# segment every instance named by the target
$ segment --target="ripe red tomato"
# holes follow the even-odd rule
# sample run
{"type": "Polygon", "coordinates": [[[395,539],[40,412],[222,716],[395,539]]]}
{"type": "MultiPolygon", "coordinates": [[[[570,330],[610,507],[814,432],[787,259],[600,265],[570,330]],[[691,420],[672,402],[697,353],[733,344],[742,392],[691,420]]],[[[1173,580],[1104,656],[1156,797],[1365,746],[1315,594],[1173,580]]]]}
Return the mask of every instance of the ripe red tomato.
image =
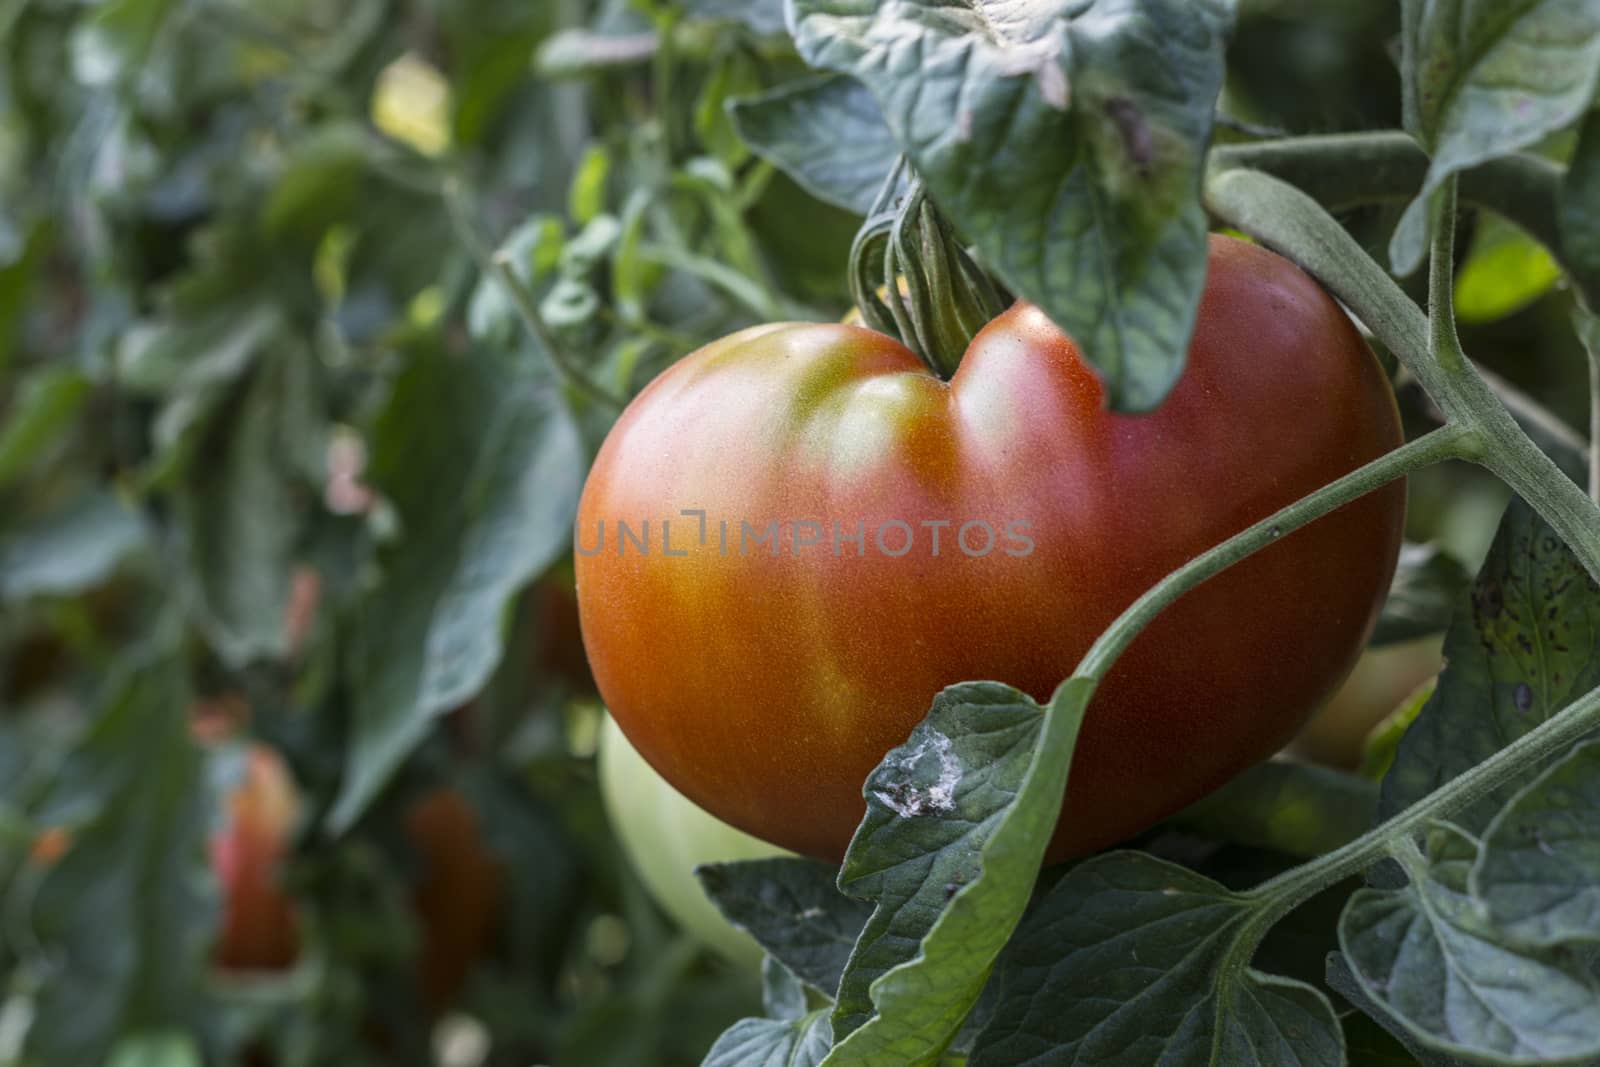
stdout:
{"type": "MultiPolygon", "coordinates": [[[[966,679],[1000,679],[1044,700],[1120,610],[1183,561],[1402,442],[1395,400],[1377,363],[1340,307],[1293,264],[1260,247],[1216,236],[1187,368],[1166,404],[1144,417],[1109,413],[1101,384],[1067,338],[1036,308],[1019,303],[980,332],[951,382],[939,381],[899,342],[847,325],[764,325],[716,342],[667,370],[630,405],[598,454],[579,507],[576,568],[584,641],[603,698],[635,747],[679,790],[730,824],[796,851],[837,860],[863,814],[862,781],[888,749],[904,740],[942,687],[966,679]]],[[[1400,543],[1405,491],[1395,484],[1298,531],[1184,597],[1135,641],[1097,694],[1082,730],[1051,859],[1101,848],[1149,826],[1280,748],[1353,665],[1387,589],[1400,543]]]]}

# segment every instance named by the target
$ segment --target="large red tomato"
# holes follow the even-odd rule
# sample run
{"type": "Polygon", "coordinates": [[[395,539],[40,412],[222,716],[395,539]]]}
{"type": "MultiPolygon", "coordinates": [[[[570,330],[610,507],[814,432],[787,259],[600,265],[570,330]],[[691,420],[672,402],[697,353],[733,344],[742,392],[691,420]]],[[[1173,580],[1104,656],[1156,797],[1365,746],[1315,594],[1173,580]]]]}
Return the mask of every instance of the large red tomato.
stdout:
{"type": "MultiPolygon", "coordinates": [[[[1020,303],[984,328],[947,384],[896,341],[861,327],[813,324],[759,326],[710,345],[667,370],[630,405],[600,451],[579,505],[576,569],[584,640],[602,696],[634,746],[679,790],[730,824],[799,852],[838,859],[863,814],[862,781],[889,748],[903,741],[942,687],[966,679],[999,679],[1046,699],[1096,637],[1136,597],[1188,558],[1401,443],[1396,404],[1381,370],[1340,307],[1300,270],[1268,250],[1216,236],[1187,367],[1166,404],[1144,417],[1109,413],[1101,384],[1067,338],[1036,308],[1020,303]]],[[[1095,697],[1082,730],[1051,859],[1104,847],[1154,823],[1281,747],[1353,665],[1388,587],[1400,541],[1405,493],[1396,484],[1296,532],[1187,595],[1134,642],[1095,697]]]]}

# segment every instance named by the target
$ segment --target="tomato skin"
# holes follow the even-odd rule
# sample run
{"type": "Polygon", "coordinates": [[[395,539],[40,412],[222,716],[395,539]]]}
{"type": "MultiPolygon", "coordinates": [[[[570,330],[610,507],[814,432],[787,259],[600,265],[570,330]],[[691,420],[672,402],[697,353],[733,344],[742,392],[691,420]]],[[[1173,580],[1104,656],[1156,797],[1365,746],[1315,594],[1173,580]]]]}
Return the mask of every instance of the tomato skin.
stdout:
{"type": "MultiPolygon", "coordinates": [[[[1067,338],[1038,309],[1019,303],[979,333],[949,384],[938,381],[897,341],[858,327],[810,324],[757,327],[708,346],[666,371],[631,404],[599,452],[579,506],[576,568],[584,641],[602,696],[633,745],[679,790],[732,825],[801,853],[838,860],[863,814],[862,781],[887,750],[903,741],[942,687],[966,679],[998,679],[1046,700],[1092,642],[1138,595],[1194,555],[1402,442],[1396,403],[1377,363],[1340,307],[1289,261],[1249,243],[1213,236],[1206,284],[1186,370],[1163,407],[1137,418],[1108,412],[1101,383],[1067,338]],[[764,526],[770,519],[838,521],[843,529],[938,520],[1030,523],[1031,553],[970,558],[952,549],[953,525],[936,560],[927,534],[901,558],[847,544],[800,549],[787,528],[779,551],[718,552],[718,521],[764,526]],[[657,530],[653,553],[619,548],[618,520],[637,531],[647,518],[657,530]],[[705,509],[711,536],[703,548],[684,509],[705,509]],[[671,519],[674,552],[661,551],[661,520],[671,519]]],[[[1052,861],[1107,846],[1165,817],[1281,747],[1355,662],[1387,590],[1400,544],[1405,489],[1396,483],[1294,533],[1186,595],[1136,639],[1098,691],[1081,732],[1052,861]]]]}
{"type": "Polygon", "coordinates": [[[294,902],[279,880],[300,806],[295,786],[283,759],[267,746],[253,745],[246,752],[244,774],[227,799],[226,823],[210,842],[211,864],[222,891],[223,919],[213,951],[214,964],[225,970],[280,970],[293,965],[301,948],[299,922],[294,902]]]}

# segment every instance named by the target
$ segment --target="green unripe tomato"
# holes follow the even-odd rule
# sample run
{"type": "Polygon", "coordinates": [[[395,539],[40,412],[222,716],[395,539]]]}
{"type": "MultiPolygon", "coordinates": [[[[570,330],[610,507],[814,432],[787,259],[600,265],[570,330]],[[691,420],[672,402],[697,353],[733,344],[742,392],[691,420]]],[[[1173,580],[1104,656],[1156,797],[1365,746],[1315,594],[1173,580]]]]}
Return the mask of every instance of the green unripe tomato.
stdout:
{"type": "Polygon", "coordinates": [[[610,717],[606,715],[598,750],[600,782],[605,806],[627,858],[653,898],[671,918],[718,955],[738,965],[757,966],[763,952],[749,935],[728,923],[703,892],[692,872],[700,864],[784,856],[791,854],[736,829],[701,809],[662,778],[632,746],[610,717]]]}

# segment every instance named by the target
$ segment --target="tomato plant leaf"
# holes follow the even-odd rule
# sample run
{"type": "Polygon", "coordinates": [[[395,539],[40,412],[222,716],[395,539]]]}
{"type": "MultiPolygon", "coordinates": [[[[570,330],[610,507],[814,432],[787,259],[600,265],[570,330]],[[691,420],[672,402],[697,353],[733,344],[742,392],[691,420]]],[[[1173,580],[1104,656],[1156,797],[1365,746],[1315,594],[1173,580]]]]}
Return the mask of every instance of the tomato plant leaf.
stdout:
{"type": "Polygon", "coordinates": [[[682,6],[689,15],[699,18],[737,20],[754,32],[765,35],[775,35],[783,33],[785,28],[784,0],[682,0],[682,6]]]}
{"type": "Polygon", "coordinates": [[[866,215],[901,150],[887,126],[874,96],[860,81],[846,75],[826,75],[816,79],[786,83],[764,93],[729,101],[729,111],[739,136],[758,154],[777,166],[815,197],[860,215],[866,215]]]}
{"type": "Polygon", "coordinates": [[[827,1010],[818,1010],[797,1020],[779,1019],[744,1019],[734,1025],[717,1040],[702,1063],[702,1067],[816,1067],[824,1061],[830,1047],[830,1019],[827,1010]]]}
{"type": "Polygon", "coordinates": [[[1583,745],[1528,784],[1491,823],[1484,836],[1482,853],[1471,873],[1472,894],[1483,902],[1493,923],[1519,944],[1542,947],[1585,941],[1600,941],[1600,741],[1583,745]]]}
{"type": "Polygon", "coordinates": [[[1434,192],[1451,175],[1498,156],[1508,155],[1576,122],[1590,106],[1600,82],[1600,9],[1585,0],[1513,0],[1489,5],[1467,0],[1402,0],[1402,81],[1405,125],[1432,157],[1423,188],[1405,211],[1389,247],[1394,271],[1408,275],[1421,264],[1428,241],[1428,205],[1434,192]]]}
{"type": "Polygon", "coordinates": [[[1482,862],[1480,844],[1465,831],[1452,825],[1436,824],[1421,850],[1407,838],[1394,851],[1411,882],[1401,889],[1363,889],[1353,895],[1340,922],[1340,943],[1349,975],[1362,991],[1364,1006],[1398,1025],[1425,1046],[1448,1056],[1494,1057],[1495,1062],[1527,1064],[1589,1064],[1600,1054],[1600,983],[1586,955],[1567,946],[1529,947],[1514,944],[1490,922],[1482,902],[1471,895],[1470,877],[1475,864],[1482,862]]]}
{"type": "Polygon", "coordinates": [[[469,699],[487,681],[502,653],[501,616],[512,597],[568,544],[582,478],[582,447],[574,421],[553,390],[514,373],[507,364],[481,351],[459,359],[431,350],[416,354],[396,383],[372,437],[370,482],[390,499],[404,528],[400,541],[383,560],[385,580],[365,601],[352,667],[356,697],[354,729],[343,786],[330,818],[335,828],[349,827],[425,732],[434,717],[469,699]]]}
{"type": "Polygon", "coordinates": [[[1461,563],[1437,545],[1408,544],[1403,546],[1395,575],[1379,620],[1369,644],[1375,647],[1405,642],[1447,630],[1457,605],[1472,582],[1472,576],[1461,563]]]}
{"type": "Polygon", "coordinates": [[[236,666],[285,655],[289,642],[287,615],[294,555],[315,486],[310,476],[313,468],[320,474],[325,430],[311,353],[285,338],[277,351],[209,418],[194,445],[203,461],[187,462],[175,508],[189,562],[187,589],[196,614],[211,643],[226,663],[236,666]]]}
{"type": "Polygon", "coordinates": [[[830,998],[836,994],[847,959],[871,911],[871,906],[841,894],[835,885],[838,869],[815,861],[795,858],[777,858],[703,865],[694,872],[704,890],[728,920],[751,934],[764,950],[809,985],[830,998]]]}
{"type": "Polygon", "coordinates": [[[118,1035],[172,1025],[194,1033],[208,1007],[201,996],[204,957],[216,923],[216,895],[207,874],[206,837],[216,802],[207,783],[202,757],[190,737],[188,684],[180,661],[172,653],[141,651],[124,663],[110,682],[94,726],[65,766],[55,788],[58,808],[85,799],[93,815],[75,832],[71,848],[13,903],[26,905],[40,957],[29,962],[44,977],[27,1041],[30,1055],[51,1063],[102,1063],[118,1035]]]}
{"type": "Polygon", "coordinates": [[[1600,214],[1594,207],[1600,203],[1600,110],[1592,110],[1582,125],[1577,145],[1561,188],[1558,204],[1561,228],[1561,241],[1567,260],[1573,264],[1581,291],[1586,294],[1593,312],[1600,314],[1600,214]]]}
{"type": "Polygon", "coordinates": [[[75,29],[71,41],[72,72],[80,83],[90,86],[106,85],[115,81],[136,77],[145,58],[167,18],[177,5],[175,0],[110,0],[82,19],[75,29]]]}
{"type": "MultiPolygon", "coordinates": [[[[1448,664],[1434,693],[1400,742],[1393,765],[1383,780],[1379,818],[1393,815],[1553,716],[1574,699],[1600,684],[1600,590],[1558,536],[1520,499],[1511,500],[1491,550],[1471,589],[1459,598],[1456,616],[1446,636],[1444,654],[1448,664]]],[[[1469,831],[1480,833],[1513,790],[1507,786],[1454,816],[1469,831]]]]}
{"type": "Polygon", "coordinates": [[[802,1018],[806,1013],[807,1004],[805,987],[798,977],[780,962],[769,957],[762,962],[763,1010],[768,1018],[794,1021],[802,1018]]]}
{"type": "Polygon", "coordinates": [[[72,595],[100,584],[123,559],[147,544],[148,532],[143,519],[112,493],[92,489],[64,507],[0,539],[0,602],[15,602],[39,595],[72,595]]]}
{"type": "Polygon", "coordinates": [[[1092,858],[1068,872],[1029,916],[1003,958],[995,979],[1000,985],[996,1011],[974,1049],[972,1067],[1091,1063],[1130,1066],[1152,1063],[1223,1065],[1343,1064],[1343,1036],[1328,1000],[1310,985],[1247,968],[1255,902],[1195,873],[1143,853],[1123,852],[1092,858]]]}
{"type": "Polygon", "coordinates": [[[852,0],[793,0],[794,27],[800,52],[811,64],[855,75],[877,96],[889,127],[951,220],[1015,292],[1038,305],[1078,342],[1105,382],[1111,405],[1120,411],[1144,411],[1160,403],[1180,374],[1204,282],[1206,222],[1198,194],[1233,8],[1214,0],[1068,0],[1030,4],[989,0],[900,2],[852,0]]]}
{"type": "Polygon", "coordinates": [[[1399,1022],[1388,1017],[1364,991],[1342,956],[1335,951],[1325,960],[1328,985],[1358,1009],[1347,1014],[1342,1021],[1348,1048],[1349,1061],[1353,1064],[1387,1065],[1393,1063],[1395,1067],[1460,1067],[1460,1061],[1426,1047],[1399,1022]]]}
{"type": "Polygon", "coordinates": [[[19,477],[77,427],[76,420],[88,400],[92,386],[87,377],[78,369],[49,366],[23,378],[0,426],[0,488],[19,477]]]}
{"type": "Polygon", "coordinates": [[[981,994],[993,964],[1022,915],[1060,807],[1078,729],[1093,686],[1071,678],[1059,688],[1047,710],[1013,688],[995,683],[965,683],[944,689],[906,743],[890,752],[865,782],[867,812],[850,845],[838,878],[841,891],[874,900],[877,906],[858,940],[840,984],[834,1019],[836,1046],[831,1063],[936,1063],[981,994]]]}
{"type": "Polygon", "coordinates": [[[1561,269],[1549,251],[1524,231],[1495,214],[1481,214],[1468,256],[1457,272],[1454,304],[1458,319],[1465,323],[1491,322],[1523,310],[1553,288],[1561,276],[1561,269]]]}

